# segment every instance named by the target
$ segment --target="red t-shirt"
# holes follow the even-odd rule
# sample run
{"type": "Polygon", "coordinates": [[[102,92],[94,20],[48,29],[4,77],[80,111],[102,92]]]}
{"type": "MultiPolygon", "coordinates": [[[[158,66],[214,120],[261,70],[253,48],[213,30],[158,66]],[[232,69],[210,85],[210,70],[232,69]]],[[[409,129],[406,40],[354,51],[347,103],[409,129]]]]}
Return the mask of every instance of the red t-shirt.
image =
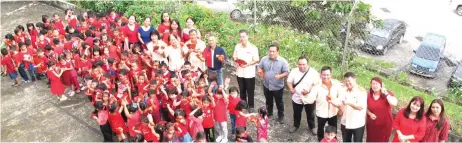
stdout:
{"type": "Polygon", "coordinates": [[[182,137],[188,133],[189,129],[189,122],[185,117],[185,124],[177,122],[177,123],[176,125],[181,129],[181,133],[180,131],[177,132],[177,136],[180,137],[182,137]]]}
{"type": "Polygon", "coordinates": [[[94,45],[93,40],[95,38],[91,37],[87,37],[85,40],[85,42],[89,44],[91,48],[92,47],[93,49],[94,45]]]}
{"type": "Polygon", "coordinates": [[[13,55],[12,56],[15,62],[16,66],[18,66],[22,63],[24,58],[24,54],[21,52],[17,53],[19,54],[13,55]]]}
{"type": "Polygon", "coordinates": [[[77,19],[75,18],[73,18],[69,20],[68,25],[69,25],[75,29],[77,28],[77,19]]]}
{"type": "Polygon", "coordinates": [[[327,138],[323,138],[320,142],[325,143],[333,143],[338,142],[337,138],[331,139],[333,140],[328,141],[327,138]]]}
{"type": "Polygon", "coordinates": [[[246,127],[247,123],[247,118],[245,116],[241,116],[239,113],[239,111],[237,111],[236,118],[236,127],[246,127]]]}
{"type": "Polygon", "coordinates": [[[57,29],[58,29],[60,35],[65,35],[66,33],[64,25],[62,21],[63,20],[57,20],[59,21],[55,21],[54,24],[54,28],[57,29]]]}
{"type": "Polygon", "coordinates": [[[224,98],[219,99],[214,96],[215,104],[216,104],[214,108],[214,117],[215,121],[220,122],[226,122],[227,120],[226,109],[227,111],[227,106],[224,100],[224,98]]]}
{"type": "Polygon", "coordinates": [[[214,127],[213,111],[213,107],[210,105],[207,107],[202,107],[203,113],[203,120],[202,124],[204,128],[210,128],[214,127]]]}
{"type": "Polygon", "coordinates": [[[124,36],[128,38],[129,43],[134,43],[139,42],[138,35],[138,34],[137,30],[139,29],[139,25],[137,24],[135,24],[135,29],[133,31],[127,26],[129,25],[124,26],[123,29],[124,36]]]}
{"type": "Polygon", "coordinates": [[[186,114],[186,117],[185,118],[189,117],[189,115],[192,111],[192,108],[190,102],[189,103],[188,99],[183,100],[181,101],[180,108],[183,109],[186,114]]]}
{"type": "Polygon", "coordinates": [[[39,48],[44,49],[47,44],[48,46],[49,42],[46,37],[43,41],[37,41],[36,45],[38,49],[39,48]]]}
{"type": "Polygon", "coordinates": [[[141,124],[139,127],[139,129],[142,133],[144,137],[145,140],[149,142],[158,142],[159,140],[153,133],[151,129],[148,124],[141,124]]]}
{"type": "Polygon", "coordinates": [[[14,38],[16,42],[16,43],[25,42],[26,39],[29,39],[27,35],[28,34],[22,33],[24,34],[14,36],[14,38]]]}
{"type": "Polygon", "coordinates": [[[134,112],[136,113],[131,114],[131,118],[128,118],[127,124],[129,131],[130,136],[136,136],[136,132],[133,129],[134,126],[140,123],[141,119],[141,113],[138,111],[134,112]]]}
{"type": "Polygon", "coordinates": [[[241,100],[240,97],[237,97],[235,98],[231,96],[229,96],[229,99],[228,108],[227,108],[230,114],[235,115],[238,113],[235,109],[237,105],[241,100]]]}
{"type": "Polygon", "coordinates": [[[5,65],[8,73],[13,73],[15,72],[15,68],[13,64],[13,62],[10,56],[6,55],[8,56],[5,56],[2,60],[2,64],[4,67],[5,65]]]}

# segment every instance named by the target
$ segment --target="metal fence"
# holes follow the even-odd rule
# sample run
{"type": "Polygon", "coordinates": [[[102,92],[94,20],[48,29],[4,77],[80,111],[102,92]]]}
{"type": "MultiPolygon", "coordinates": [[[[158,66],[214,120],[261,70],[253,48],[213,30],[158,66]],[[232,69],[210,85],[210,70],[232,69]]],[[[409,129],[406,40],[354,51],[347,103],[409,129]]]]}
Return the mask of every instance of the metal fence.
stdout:
{"type": "MultiPolygon", "coordinates": [[[[230,11],[230,17],[237,21],[250,23],[253,24],[280,25],[284,27],[295,29],[330,40],[329,45],[332,50],[340,50],[343,54],[341,66],[342,74],[355,64],[361,64],[371,70],[378,72],[395,80],[403,84],[410,85],[435,95],[455,95],[450,85],[459,84],[451,81],[458,79],[454,74],[458,64],[453,60],[449,60],[450,53],[447,52],[448,40],[444,35],[436,33],[424,33],[418,36],[408,34],[408,32],[413,26],[399,19],[381,19],[376,17],[372,12],[375,8],[371,5],[358,1],[263,1],[252,0],[248,1],[235,1],[237,8],[230,11]],[[352,61],[347,59],[355,57],[352,61]]],[[[380,8],[383,12],[387,12],[387,8],[380,8]]]]}

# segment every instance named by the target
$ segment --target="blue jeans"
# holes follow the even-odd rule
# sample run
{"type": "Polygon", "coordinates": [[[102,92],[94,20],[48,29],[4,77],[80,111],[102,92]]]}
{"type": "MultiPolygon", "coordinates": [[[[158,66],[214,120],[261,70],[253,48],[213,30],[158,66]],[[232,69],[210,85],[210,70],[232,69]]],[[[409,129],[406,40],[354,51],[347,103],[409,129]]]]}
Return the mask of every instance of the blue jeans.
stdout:
{"type": "Polygon", "coordinates": [[[25,81],[29,81],[29,78],[26,72],[26,69],[24,64],[22,63],[21,63],[18,68],[18,71],[20,75],[23,79],[25,81]]]}
{"type": "Polygon", "coordinates": [[[189,133],[186,133],[184,136],[180,137],[179,138],[180,142],[192,142],[193,140],[189,133]]]}
{"type": "Polygon", "coordinates": [[[231,129],[232,133],[236,133],[236,115],[232,114],[230,114],[231,125],[231,129]]]}
{"type": "Polygon", "coordinates": [[[217,72],[217,77],[218,75],[217,80],[218,85],[223,85],[223,74],[222,69],[216,70],[208,69],[208,72],[217,72]]]}

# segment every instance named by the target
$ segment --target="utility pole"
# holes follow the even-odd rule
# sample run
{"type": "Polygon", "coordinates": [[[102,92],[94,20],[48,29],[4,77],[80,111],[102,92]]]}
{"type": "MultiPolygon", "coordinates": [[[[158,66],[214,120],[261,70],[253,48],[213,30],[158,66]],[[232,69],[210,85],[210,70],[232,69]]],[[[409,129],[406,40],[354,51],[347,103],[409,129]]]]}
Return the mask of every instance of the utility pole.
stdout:
{"type": "Polygon", "coordinates": [[[347,25],[346,36],[344,43],[344,47],[342,55],[342,59],[341,72],[342,76],[345,72],[346,73],[348,63],[346,63],[347,59],[348,51],[349,50],[348,48],[350,35],[351,23],[353,19],[353,14],[355,9],[357,5],[357,1],[355,0],[353,0],[354,5],[353,6],[348,16],[347,25]]]}

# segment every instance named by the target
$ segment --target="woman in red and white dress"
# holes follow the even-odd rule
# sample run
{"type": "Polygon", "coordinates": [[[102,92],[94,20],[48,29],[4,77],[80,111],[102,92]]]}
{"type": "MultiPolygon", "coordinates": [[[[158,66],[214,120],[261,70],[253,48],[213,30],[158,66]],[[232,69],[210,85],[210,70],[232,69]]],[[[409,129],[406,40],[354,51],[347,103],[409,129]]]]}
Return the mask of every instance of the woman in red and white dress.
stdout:
{"type": "Polygon", "coordinates": [[[182,49],[180,45],[180,41],[179,37],[173,34],[172,33],[169,37],[170,46],[168,46],[165,50],[165,54],[167,59],[168,57],[168,67],[170,71],[179,71],[183,65],[184,63],[184,55],[182,51],[182,49]]]}
{"type": "Polygon", "coordinates": [[[200,33],[195,29],[191,29],[193,30],[189,30],[189,34],[190,40],[185,43],[183,47],[183,51],[186,59],[191,63],[191,65],[194,69],[194,71],[198,71],[198,69],[201,71],[205,71],[206,69],[205,62],[199,59],[201,58],[198,57],[202,57],[202,52],[206,47],[206,46],[205,42],[200,39],[200,33]]]}

